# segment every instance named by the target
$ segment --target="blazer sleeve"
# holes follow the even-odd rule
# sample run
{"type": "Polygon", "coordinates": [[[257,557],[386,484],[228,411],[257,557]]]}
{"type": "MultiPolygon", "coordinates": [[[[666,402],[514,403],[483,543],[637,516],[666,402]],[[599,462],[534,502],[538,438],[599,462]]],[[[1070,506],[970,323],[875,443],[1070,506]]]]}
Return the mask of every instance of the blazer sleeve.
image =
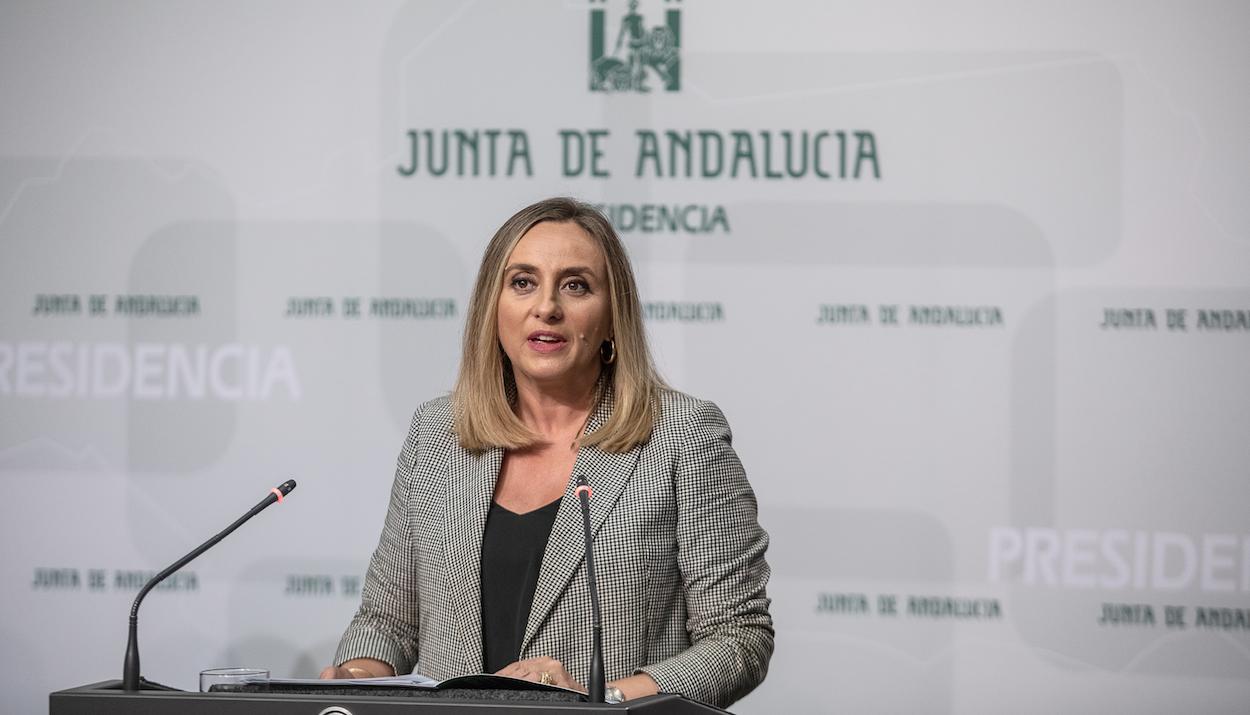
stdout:
{"type": "Polygon", "coordinates": [[[689,420],[674,479],[678,513],[676,530],[677,556],[687,610],[686,627],[693,645],[672,658],[638,669],[654,678],[661,692],[677,693],[724,707],[749,693],[764,679],[774,646],[774,631],[765,587],[771,571],[764,557],[769,538],[758,522],[757,503],[742,466],[731,445],[732,433],[720,409],[711,402],[699,402],[689,420]]]}
{"type": "Polygon", "coordinates": [[[338,665],[355,658],[373,658],[391,664],[397,674],[410,674],[418,661],[418,643],[420,611],[417,566],[414,556],[416,550],[409,514],[410,497],[419,441],[418,436],[422,409],[418,409],[414,415],[408,436],[399,455],[387,513],[379,543],[370,561],[363,586],[361,604],[341,639],[334,660],[338,665]]]}

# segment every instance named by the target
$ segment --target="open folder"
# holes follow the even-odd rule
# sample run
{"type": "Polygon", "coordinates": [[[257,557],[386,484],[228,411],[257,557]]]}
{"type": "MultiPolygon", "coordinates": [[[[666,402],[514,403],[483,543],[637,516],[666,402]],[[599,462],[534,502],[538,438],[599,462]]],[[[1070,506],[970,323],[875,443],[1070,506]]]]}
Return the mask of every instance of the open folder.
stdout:
{"type": "Polygon", "coordinates": [[[416,673],[407,675],[352,679],[286,678],[266,678],[247,679],[247,683],[264,684],[281,686],[328,687],[356,686],[401,687],[431,690],[464,689],[469,690],[482,690],[487,689],[562,692],[585,696],[582,693],[557,686],[492,674],[474,674],[459,676],[440,681],[416,673]]]}

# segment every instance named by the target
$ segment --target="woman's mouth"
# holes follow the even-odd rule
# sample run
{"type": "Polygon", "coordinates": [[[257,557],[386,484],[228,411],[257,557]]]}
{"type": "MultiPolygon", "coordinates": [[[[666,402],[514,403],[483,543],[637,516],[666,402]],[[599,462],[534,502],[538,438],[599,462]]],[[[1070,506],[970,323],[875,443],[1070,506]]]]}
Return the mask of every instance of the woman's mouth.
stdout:
{"type": "Polygon", "coordinates": [[[556,333],[543,331],[536,331],[528,336],[527,342],[530,347],[536,351],[544,353],[548,353],[558,351],[567,345],[567,340],[562,336],[556,333]]]}

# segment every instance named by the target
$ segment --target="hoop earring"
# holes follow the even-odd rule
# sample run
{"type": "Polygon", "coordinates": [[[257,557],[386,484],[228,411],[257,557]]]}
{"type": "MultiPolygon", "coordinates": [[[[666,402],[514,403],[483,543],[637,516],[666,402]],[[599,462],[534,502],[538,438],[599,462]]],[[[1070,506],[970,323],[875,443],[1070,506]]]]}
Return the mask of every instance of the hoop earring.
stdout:
{"type": "Polygon", "coordinates": [[[614,340],[610,338],[602,341],[600,348],[600,356],[603,363],[608,365],[613,364],[616,359],[617,354],[614,340]]]}

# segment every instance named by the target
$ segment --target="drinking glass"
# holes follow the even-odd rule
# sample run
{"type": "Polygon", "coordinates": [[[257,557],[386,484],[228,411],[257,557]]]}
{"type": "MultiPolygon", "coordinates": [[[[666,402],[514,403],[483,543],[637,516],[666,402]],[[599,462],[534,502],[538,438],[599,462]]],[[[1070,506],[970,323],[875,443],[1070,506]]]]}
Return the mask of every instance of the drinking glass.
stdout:
{"type": "Polygon", "coordinates": [[[214,685],[235,684],[240,684],[257,679],[269,679],[270,671],[266,669],[241,667],[231,667],[229,668],[219,668],[204,670],[200,672],[200,692],[209,692],[214,685]]]}

